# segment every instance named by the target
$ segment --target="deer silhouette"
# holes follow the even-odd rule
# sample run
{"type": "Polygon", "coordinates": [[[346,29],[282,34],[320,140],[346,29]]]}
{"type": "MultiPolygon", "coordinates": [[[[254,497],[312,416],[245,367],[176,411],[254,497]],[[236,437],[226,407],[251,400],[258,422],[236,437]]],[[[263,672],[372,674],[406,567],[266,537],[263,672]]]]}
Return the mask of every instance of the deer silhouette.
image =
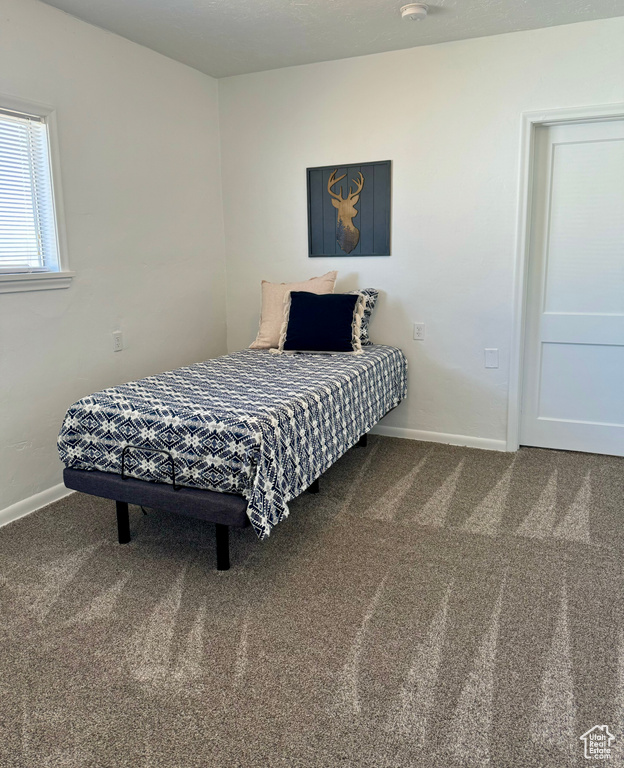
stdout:
{"type": "Polygon", "coordinates": [[[356,186],[355,192],[349,186],[349,193],[346,198],[342,198],[342,186],[339,187],[339,194],[331,190],[333,186],[346,177],[346,173],[336,179],[337,168],[332,173],[328,181],[327,189],[332,198],[332,204],[338,210],[337,235],[337,242],[341,249],[348,254],[356,247],[359,241],[360,231],[355,226],[352,221],[358,212],[355,206],[359,199],[359,194],[364,186],[364,177],[359,171],[359,179],[352,180],[356,186]]]}

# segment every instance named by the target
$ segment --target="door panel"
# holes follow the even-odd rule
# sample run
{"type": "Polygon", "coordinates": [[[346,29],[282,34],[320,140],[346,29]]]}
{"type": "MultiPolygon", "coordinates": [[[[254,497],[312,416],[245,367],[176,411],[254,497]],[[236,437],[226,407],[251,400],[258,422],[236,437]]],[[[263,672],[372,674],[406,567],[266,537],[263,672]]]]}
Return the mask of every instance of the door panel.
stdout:
{"type": "Polygon", "coordinates": [[[624,120],[611,120],[538,127],[536,133],[525,337],[522,409],[520,444],[544,447],[624,455],[624,120]]]}
{"type": "Polygon", "coordinates": [[[542,350],[542,364],[540,397],[538,411],[538,418],[558,419],[601,424],[614,424],[624,427],[624,398],[611,384],[624,371],[624,347],[612,345],[592,345],[557,343],[544,343],[542,350]],[[566,390],[566,397],[561,396],[562,382],[566,390]]]}
{"type": "MultiPolygon", "coordinates": [[[[621,313],[624,284],[624,261],[622,257],[622,244],[624,240],[624,217],[622,213],[623,197],[624,141],[616,138],[599,141],[556,143],[558,134],[560,142],[567,132],[560,129],[551,129],[553,155],[552,181],[550,199],[550,218],[547,241],[548,255],[545,307],[546,312],[569,313],[621,313]]],[[[594,131],[596,126],[581,126],[594,131]]]]}

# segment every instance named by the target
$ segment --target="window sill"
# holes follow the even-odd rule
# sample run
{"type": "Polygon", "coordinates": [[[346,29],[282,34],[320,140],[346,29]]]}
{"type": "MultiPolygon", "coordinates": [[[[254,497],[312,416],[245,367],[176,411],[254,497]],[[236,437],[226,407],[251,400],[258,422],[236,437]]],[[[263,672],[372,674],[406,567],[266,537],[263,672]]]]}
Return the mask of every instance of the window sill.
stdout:
{"type": "Polygon", "coordinates": [[[0,293],[8,293],[45,290],[61,289],[65,289],[70,287],[74,272],[65,271],[63,272],[56,272],[0,274],[0,293]]]}

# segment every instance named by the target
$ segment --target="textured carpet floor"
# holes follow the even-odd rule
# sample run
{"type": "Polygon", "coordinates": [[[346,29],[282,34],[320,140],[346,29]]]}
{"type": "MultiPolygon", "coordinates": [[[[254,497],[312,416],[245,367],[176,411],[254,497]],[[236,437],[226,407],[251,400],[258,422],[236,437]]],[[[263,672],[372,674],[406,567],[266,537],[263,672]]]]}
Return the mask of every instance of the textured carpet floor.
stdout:
{"type": "Polygon", "coordinates": [[[0,530],[0,765],[4,768],[265,768],[405,768],[416,766],[566,767],[587,764],[579,737],[592,726],[607,724],[617,738],[609,766],[624,764],[624,630],[622,568],[624,545],[624,459],[525,448],[513,455],[372,436],[366,449],[354,448],[322,478],[320,495],[305,495],[291,504],[291,516],[261,545],[250,529],[232,533],[232,570],[215,572],[213,527],[155,511],[147,516],[131,507],[132,544],[117,545],[113,503],[76,494],[0,530]]]}

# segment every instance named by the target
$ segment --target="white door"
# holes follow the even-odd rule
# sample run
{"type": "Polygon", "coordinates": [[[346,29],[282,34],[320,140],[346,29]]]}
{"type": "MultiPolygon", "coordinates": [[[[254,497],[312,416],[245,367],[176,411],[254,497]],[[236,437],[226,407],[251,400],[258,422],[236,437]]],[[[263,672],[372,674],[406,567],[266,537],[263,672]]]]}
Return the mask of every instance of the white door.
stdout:
{"type": "Polygon", "coordinates": [[[525,318],[525,338],[520,443],[524,445],[624,456],[624,119],[541,126],[536,129],[527,304],[525,318]]]}

